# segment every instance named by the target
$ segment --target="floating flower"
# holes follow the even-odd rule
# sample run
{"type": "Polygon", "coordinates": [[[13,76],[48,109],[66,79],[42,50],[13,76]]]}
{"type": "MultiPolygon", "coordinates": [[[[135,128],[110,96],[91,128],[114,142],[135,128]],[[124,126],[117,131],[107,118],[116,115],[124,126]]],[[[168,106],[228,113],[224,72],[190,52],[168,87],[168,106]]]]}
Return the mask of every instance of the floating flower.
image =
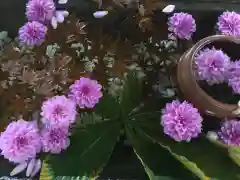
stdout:
{"type": "Polygon", "coordinates": [[[47,126],[42,130],[41,135],[42,135],[41,137],[43,149],[44,152],[48,152],[55,153],[55,154],[59,153],[63,150],[64,150],[70,145],[70,141],[68,137],[68,126],[47,126]]]}
{"type": "Polygon", "coordinates": [[[24,161],[24,162],[19,164],[11,171],[10,176],[14,176],[20,173],[26,169],[28,165],[28,163],[24,161]]]}
{"type": "Polygon", "coordinates": [[[12,162],[17,163],[21,163],[30,159],[35,158],[36,154],[40,152],[41,148],[40,136],[39,133],[36,122],[29,122],[22,120],[18,120],[18,121],[10,123],[4,132],[3,131],[0,137],[0,148],[2,152],[1,153],[5,158],[12,162]]]}
{"type": "Polygon", "coordinates": [[[40,170],[42,166],[42,163],[40,159],[37,159],[35,163],[34,167],[31,174],[30,173],[30,177],[33,177],[37,175],[37,174],[40,170]]]}
{"type": "Polygon", "coordinates": [[[213,84],[222,83],[225,79],[225,74],[230,63],[230,59],[222,50],[218,50],[214,49],[215,48],[209,49],[207,48],[200,52],[199,55],[196,56],[195,61],[197,73],[198,78],[201,80],[206,80],[209,84],[213,84]]]}
{"type": "Polygon", "coordinates": [[[167,5],[167,6],[163,8],[162,12],[166,13],[170,13],[174,11],[175,7],[175,5],[167,5]]]}
{"type": "Polygon", "coordinates": [[[196,137],[200,134],[201,130],[201,126],[202,118],[199,113],[197,109],[193,107],[193,105],[185,101],[181,103],[177,100],[175,100],[171,103],[167,103],[165,108],[163,110],[162,118],[161,123],[164,129],[164,133],[171,137],[172,138],[176,141],[190,141],[192,137],[193,138],[196,137]]]}
{"type": "Polygon", "coordinates": [[[26,169],[26,177],[34,177],[39,171],[41,167],[41,160],[39,159],[37,160],[34,158],[29,161],[30,162],[25,161],[19,164],[11,171],[10,176],[14,176],[22,172],[26,169]],[[39,163],[40,161],[40,165],[39,167],[39,163]]]}
{"type": "Polygon", "coordinates": [[[212,131],[208,131],[206,137],[210,140],[214,141],[218,140],[218,134],[216,132],[212,131]]]}
{"type": "Polygon", "coordinates": [[[26,15],[29,21],[38,21],[42,23],[44,23],[51,20],[55,12],[55,5],[53,1],[54,0],[29,0],[26,6],[26,15]]]}
{"type": "Polygon", "coordinates": [[[170,17],[168,21],[168,30],[173,33],[173,35],[181,39],[185,39],[189,40],[194,32],[196,31],[196,24],[194,19],[191,14],[186,13],[182,13],[183,12],[179,13],[174,13],[173,16],[170,17]]]}
{"type": "Polygon", "coordinates": [[[76,110],[76,106],[75,102],[71,100],[64,96],[55,96],[49,99],[44,102],[43,103],[41,108],[42,112],[41,111],[41,116],[43,116],[42,121],[44,124],[48,124],[52,125],[59,124],[68,126],[75,121],[77,113],[76,110]]]}
{"type": "Polygon", "coordinates": [[[35,158],[31,160],[30,160],[27,167],[26,173],[26,177],[29,177],[33,171],[34,169],[34,167],[36,163],[36,159],[35,158]]]}
{"type": "Polygon", "coordinates": [[[102,87],[97,81],[82,77],[78,80],[72,85],[70,87],[70,92],[69,97],[75,101],[79,106],[80,108],[84,108],[84,107],[88,108],[92,108],[98,103],[100,98],[102,97],[102,93],[101,91],[102,87]]]}
{"type": "Polygon", "coordinates": [[[59,4],[65,4],[69,1],[67,0],[59,0],[58,3],[59,4]]]}
{"type": "Polygon", "coordinates": [[[27,45],[31,45],[29,46],[35,45],[39,45],[43,43],[45,39],[47,32],[47,27],[44,25],[38,22],[34,21],[30,22],[28,22],[23,26],[19,29],[19,37],[20,41],[26,44],[27,45]]]}
{"type": "Polygon", "coordinates": [[[223,12],[223,14],[219,16],[217,26],[220,33],[226,35],[238,37],[240,37],[240,15],[238,13],[234,12],[225,11],[227,12],[223,12]]]}
{"type": "Polygon", "coordinates": [[[224,144],[232,146],[240,146],[240,121],[233,119],[232,120],[228,120],[223,123],[220,130],[218,134],[220,139],[224,144]]]}
{"type": "Polygon", "coordinates": [[[234,92],[240,94],[240,62],[239,60],[237,61],[231,62],[227,70],[226,74],[226,78],[228,82],[228,85],[231,86],[234,92]]]}
{"type": "Polygon", "coordinates": [[[69,12],[67,11],[56,11],[54,15],[51,20],[51,24],[54,30],[55,29],[56,29],[59,23],[63,23],[65,19],[69,14],[69,12]]]}
{"type": "Polygon", "coordinates": [[[236,78],[228,79],[228,85],[232,87],[233,92],[237,94],[240,94],[240,77],[234,77],[236,78]]]}
{"type": "Polygon", "coordinates": [[[96,18],[102,18],[108,14],[108,11],[97,11],[93,13],[93,16],[96,18]]]}

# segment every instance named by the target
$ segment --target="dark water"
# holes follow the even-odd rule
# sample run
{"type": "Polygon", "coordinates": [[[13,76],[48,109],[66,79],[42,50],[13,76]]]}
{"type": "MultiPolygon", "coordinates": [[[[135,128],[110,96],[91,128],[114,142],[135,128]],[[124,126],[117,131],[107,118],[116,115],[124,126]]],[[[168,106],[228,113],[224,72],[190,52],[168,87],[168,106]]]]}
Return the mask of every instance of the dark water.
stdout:
{"type": "MultiPolygon", "coordinates": [[[[111,157],[109,162],[104,169],[100,176],[100,179],[130,179],[143,180],[148,179],[139,161],[133,151],[131,147],[125,146],[122,142],[117,144],[111,157]]],[[[17,33],[18,28],[27,20],[25,20],[24,11],[25,7],[24,3],[27,2],[24,0],[9,0],[0,4],[0,29],[8,31],[13,38],[17,33]],[[7,21],[4,19],[8,19],[7,21]]],[[[218,11],[204,11],[199,11],[198,12],[196,8],[193,12],[188,10],[192,8],[187,7],[187,11],[194,15],[196,19],[197,27],[197,31],[194,36],[192,40],[196,41],[209,35],[214,34],[214,26],[217,20],[218,15],[222,12],[218,11]]],[[[224,86],[215,86],[210,88],[205,85],[202,85],[208,93],[220,100],[224,102],[233,103],[235,102],[236,97],[231,96],[229,89],[224,86]],[[226,91],[229,94],[229,99],[223,98],[221,100],[221,95],[222,91],[224,95],[226,91]]],[[[80,1],[76,1],[70,0],[69,7],[73,9],[77,9],[80,14],[87,14],[91,15],[94,10],[90,7],[94,7],[94,5],[88,5],[85,0],[80,1]]],[[[8,176],[11,171],[13,166],[1,157],[0,160],[0,176],[8,176]]],[[[229,55],[237,58],[238,56],[236,49],[240,48],[236,46],[232,46],[227,50],[229,55]]],[[[24,173],[17,176],[20,177],[24,177],[24,173]]],[[[180,8],[184,9],[183,7],[180,8]]],[[[219,45],[221,47],[223,46],[219,45]]]]}

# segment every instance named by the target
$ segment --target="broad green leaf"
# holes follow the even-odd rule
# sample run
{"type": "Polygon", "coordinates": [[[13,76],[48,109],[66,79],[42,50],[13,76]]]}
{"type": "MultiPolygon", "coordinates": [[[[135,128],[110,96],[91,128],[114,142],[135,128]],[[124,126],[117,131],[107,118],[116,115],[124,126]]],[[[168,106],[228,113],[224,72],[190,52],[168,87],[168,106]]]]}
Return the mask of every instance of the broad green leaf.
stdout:
{"type": "Polygon", "coordinates": [[[136,107],[140,105],[142,98],[142,84],[141,80],[137,78],[137,75],[133,72],[129,72],[126,78],[126,79],[125,83],[123,87],[123,91],[121,97],[120,104],[122,109],[122,113],[123,117],[125,117],[133,111],[136,107]]]}
{"type": "Polygon", "coordinates": [[[151,141],[145,134],[141,133],[139,133],[139,131],[132,129],[131,126],[126,126],[126,128],[127,136],[131,143],[133,147],[135,152],[139,158],[141,162],[145,164],[145,170],[147,165],[147,170],[151,169],[151,173],[150,171],[146,171],[150,179],[151,180],[156,180],[161,176],[169,176],[177,178],[184,180],[193,180],[195,179],[193,174],[187,169],[177,160],[173,157],[171,153],[158,144],[151,141]]]}
{"type": "Polygon", "coordinates": [[[190,161],[183,156],[180,156],[174,153],[172,153],[174,157],[178,160],[184,165],[198,177],[202,180],[210,180],[210,178],[206,176],[202,170],[198,168],[196,164],[190,161]]]}
{"type": "Polygon", "coordinates": [[[119,118],[120,114],[120,106],[116,99],[109,94],[105,93],[103,97],[101,98],[99,103],[96,106],[95,112],[103,117],[111,120],[115,120],[115,119],[119,118]]]}
{"type": "Polygon", "coordinates": [[[229,155],[235,163],[239,166],[240,166],[240,147],[229,147],[228,152],[229,150],[229,155]]]}
{"type": "Polygon", "coordinates": [[[175,178],[164,176],[159,176],[155,175],[153,171],[145,164],[141,158],[136,152],[135,150],[135,152],[138,158],[141,162],[145,170],[145,171],[147,174],[150,180],[180,180],[175,178]]]}
{"type": "Polygon", "coordinates": [[[137,128],[141,129],[142,133],[149,137],[153,142],[157,142],[163,147],[169,150],[173,155],[175,157],[181,162],[190,170],[196,174],[200,179],[208,179],[208,177],[221,179],[222,180],[236,180],[240,179],[240,168],[232,161],[228,155],[227,149],[209,141],[207,138],[202,136],[196,139],[193,139],[190,143],[184,142],[178,143],[173,140],[164,134],[160,125],[160,119],[144,119],[139,117],[137,121],[134,122],[137,128]]]}
{"type": "Polygon", "coordinates": [[[96,177],[98,173],[102,170],[102,168],[107,162],[110,156],[118,138],[120,131],[121,127],[119,122],[115,121],[104,121],[104,122],[92,125],[89,125],[85,128],[80,128],[76,130],[74,134],[70,138],[71,144],[69,148],[65,151],[58,155],[52,155],[48,158],[47,162],[52,171],[55,176],[78,176],[82,177],[85,176],[92,177],[96,177]]]}

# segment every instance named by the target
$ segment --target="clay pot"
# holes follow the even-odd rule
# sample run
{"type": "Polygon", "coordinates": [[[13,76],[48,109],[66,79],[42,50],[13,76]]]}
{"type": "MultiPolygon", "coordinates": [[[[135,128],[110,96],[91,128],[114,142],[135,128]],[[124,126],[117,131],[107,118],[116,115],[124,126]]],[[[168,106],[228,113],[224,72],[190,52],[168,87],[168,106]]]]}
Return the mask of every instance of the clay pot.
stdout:
{"type": "Polygon", "coordinates": [[[205,46],[213,42],[218,41],[227,41],[235,43],[240,45],[240,39],[228,36],[222,35],[213,35],[215,36],[210,36],[203,39],[198,42],[191,48],[184,53],[181,58],[178,64],[177,75],[177,79],[181,90],[183,94],[187,101],[191,102],[195,107],[199,109],[200,112],[208,115],[217,117],[221,119],[227,118],[231,118],[240,117],[240,107],[236,104],[225,104],[221,102],[214,99],[205,92],[198,84],[193,74],[193,64],[195,55],[205,46]]]}

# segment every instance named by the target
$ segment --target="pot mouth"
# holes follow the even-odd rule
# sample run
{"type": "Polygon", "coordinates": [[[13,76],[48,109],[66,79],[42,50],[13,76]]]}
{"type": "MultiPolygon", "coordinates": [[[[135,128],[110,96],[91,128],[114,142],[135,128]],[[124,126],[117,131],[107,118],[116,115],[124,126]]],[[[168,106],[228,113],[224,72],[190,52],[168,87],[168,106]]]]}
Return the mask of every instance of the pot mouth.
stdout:
{"type": "Polygon", "coordinates": [[[217,117],[222,119],[231,117],[232,118],[240,117],[240,106],[237,104],[229,104],[221,102],[215,99],[205,92],[199,85],[194,75],[193,68],[194,61],[196,56],[199,51],[205,47],[205,46],[217,41],[226,42],[231,42],[235,44],[240,44],[240,38],[236,38],[231,36],[221,35],[212,35],[214,36],[209,36],[200,40],[182,55],[178,64],[177,73],[177,78],[178,84],[185,98],[190,102],[203,113],[208,115],[217,117]]]}

